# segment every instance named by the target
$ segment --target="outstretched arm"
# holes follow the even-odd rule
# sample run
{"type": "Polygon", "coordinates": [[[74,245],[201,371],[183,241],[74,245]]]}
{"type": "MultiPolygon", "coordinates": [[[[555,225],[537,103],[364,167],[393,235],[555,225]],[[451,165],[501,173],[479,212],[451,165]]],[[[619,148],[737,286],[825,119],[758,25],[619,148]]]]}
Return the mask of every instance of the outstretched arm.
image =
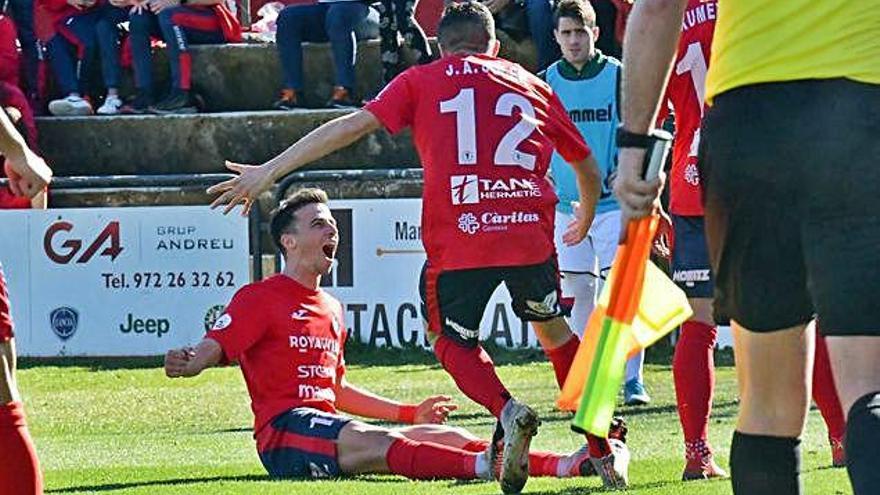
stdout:
{"type": "Polygon", "coordinates": [[[351,144],[382,126],[379,121],[370,111],[361,110],[332,120],[315,129],[277,156],[259,166],[247,165],[227,162],[226,167],[240,175],[211,187],[206,191],[210,194],[220,194],[212,203],[212,208],[225,205],[224,215],[240,204],[244,205],[242,214],[247,215],[251,206],[261,193],[269,189],[276,180],[314,161],[351,144]]]}
{"type": "Polygon", "coordinates": [[[595,215],[595,210],[601,191],[601,177],[598,166],[594,156],[590,154],[584,159],[570,164],[575,172],[580,201],[574,207],[574,214],[575,218],[567,227],[566,231],[563,235],[563,241],[568,247],[578,244],[586,237],[595,215]]]}
{"type": "Polygon", "coordinates": [[[337,390],[337,407],[342,411],[364,417],[396,422],[416,424],[425,423],[444,423],[449,413],[458,407],[450,402],[450,397],[440,395],[430,397],[417,404],[404,404],[378,395],[353,385],[343,378],[337,390]]]}
{"type": "Polygon", "coordinates": [[[9,179],[10,188],[14,194],[31,198],[46,188],[52,177],[52,172],[45,162],[27,146],[24,139],[15,128],[13,123],[4,110],[0,109],[0,154],[6,158],[6,168],[9,179]]]}
{"type": "Polygon", "coordinates": [[[192,377],[197,375],[205,369],[215,366],[220,363],[223,355],[222,348],[218,342],[209,338],[204,338],[195,348],[189,347],[169,350],[166,354],[165,359],[165,371],[167,376],[171,378],[182,377],[192,377]]]}

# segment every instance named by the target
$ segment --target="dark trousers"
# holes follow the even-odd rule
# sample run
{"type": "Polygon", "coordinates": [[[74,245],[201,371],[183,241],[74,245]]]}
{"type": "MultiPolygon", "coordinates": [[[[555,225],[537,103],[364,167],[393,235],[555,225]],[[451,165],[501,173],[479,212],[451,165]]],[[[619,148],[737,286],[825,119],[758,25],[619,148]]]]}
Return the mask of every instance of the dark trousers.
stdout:
{"type": "Polygon", "coordinates": [[[285,89],[303,90],[303,78],[302,42],[330,42],[334,61],[336,85],[351,89],[355,87],[356,40],[354,28],[366,18],[369,8],[359,1],[344,1],[300,6],[294,5],[284,8],[278,16],[276,40],[283,73],[283,85],[285,89]]]}
{"type": "Polygon", "coordinates": [[[191,58],[188,48],[190,44],[223,44],[225,39],[218,20],[213,10],[196,7],[179,6],[166,9],[157,14],[145,11],[139,14],[131,14],[130,33],[135,81],[136,87],[141,90],[152,90],[153,82],[150,43],[150,36],[159,37],[165,40],[172,81],[172,87],[185,90],[190,90],[192,77],[191,58]]]}
{"type": "Polygon", "coordinates": [[[86,77],[89,73],[91,61],[97,49],[100,55],[103,80],[106,87],[119,87],[121,79],[121,71],[119,47],[120,32],[117,25],[127,19],[127,10],[106,5],[98,9],[62,20],[56,27],[57,33],[49,42],[47,46],[51,66],[61,90],[66,95],[73,93],[85,93],[87,89],[86,77]]]}
{"type": "Polygon", "coordinates": [[[41,55],[39,45],[35,35],[33,14],[34,8],[33,0],[1,0],[0,5],[0,11],[7,12],[13,20],[16,26],[19,41],[22,51],[23,85],[28,93],[36,93],[38,84],[38,66],[41,55]]]}

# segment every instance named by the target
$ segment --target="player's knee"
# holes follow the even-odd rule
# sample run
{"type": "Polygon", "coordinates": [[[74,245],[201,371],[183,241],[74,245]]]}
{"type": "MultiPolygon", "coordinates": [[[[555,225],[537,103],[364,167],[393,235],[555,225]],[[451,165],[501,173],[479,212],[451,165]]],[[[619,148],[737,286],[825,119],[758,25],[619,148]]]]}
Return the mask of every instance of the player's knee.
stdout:
{"type": "Polygon", "coordinates": [[[752,401],[742,401],[740,413],[739,430],[752,434],[791,437],[797,437],[801,435],[805,424],[808,404],[808,399],[805,393],[788,393],[777,389],[778,393],[752,397],[752,401]]]}
{"type": "Polygon", "coordinates": [[[18,396],[14,380],[15,362],[14,349],[11,341],[0,342],[0,404],[10,403],[18,400],[18,396]]]}

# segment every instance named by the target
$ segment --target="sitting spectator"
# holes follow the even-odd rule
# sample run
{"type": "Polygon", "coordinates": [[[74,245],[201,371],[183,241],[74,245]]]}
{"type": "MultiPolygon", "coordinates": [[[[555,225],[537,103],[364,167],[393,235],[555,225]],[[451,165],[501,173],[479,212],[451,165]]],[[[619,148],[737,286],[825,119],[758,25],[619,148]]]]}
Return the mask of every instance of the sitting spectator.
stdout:
{"type": "Polygon", "coordinates": [[[498,20],[497,26],[500,30],[505,31],[505,26],[509,22],[504,18],[519,18],[519,13],[516,9],[524,9],[525,19],[527,23],[529,32],[536,47],[538,57],[537,72],[542,71],[561,56],[558,45],[555,40],[553,32],[554,27],[553,18],[553,6],[550,0],[481,0],[498,20]]]}
{"type": "MultiPolygon", "coordinates": [[[[21,48],[22,56],[22,65],[23,85],[15,84],[23,88],[28,96],[33,100],[37,92],[38,66],[40,57],[38,53],[40,49],[35,36],[34,25],[34,7],[33,0],[0,0],[0,16],[10,16],[15,25],[15,32],[21,48]]],[[[0,70],[5,70],[4,66],[0,70]]]]}
{"type": "MultiPolygon", "coordinates": [[[[33,115],[28,100],[18,87],[5,81],[0,81],[0,107],[8,116],[31,149],[35,149],[37,138],[37,131],[33,115]]],[[[45,209],[47,205],[47,194],[45,190],[31,199],[15,195],[8,185],[0,189],[0,209],[21,209],[34,208],[45,209]]],[[[12,172],[5,167],[4,159],[0,157],[0,172],[0,177],[10,176],[12,172]]]]}
{"type": "Polygon", "coordinates": [[[87,78],[90,73],[90,62],[94,57],[96,48],[100,54],[102,73],[108,96],[104,106],[99,109],[101,114],[115,113],[118,108],[118,89],[121,79],[121,70],[119,58],[119,34],[117,26],[126,19],[126,11],[96,0],[38,0],[45,8],[45,12],[52,16],[51,21],[52,30],[47,41],[47,46],[50,64],[63,97],[49,102],[49,111],[52,115],[63,116],[90,115],[94,113],[92,105],[84,96],[88,85],[87,78]]]}
{"type": "Polygon", "coordinates": [[[130,5],[130,41],[137,94],[131,105],[125,107],[124,112],[131,113],[183,114],[197,112],[197,106],[191,92],[192,83],[190,44],[218,44],[241,41],[241,26],[233,14],[224,4],[224,0],[111,0],[116,5],[130,5]],[[171,87],[164,99],[153,105],[153,85],[150,37],[160,37],[165,41],[171,74],[171,87]]]}
{"type": "Polygon", "coordinates": [[[415,51],[418,64],[425,64],[432,60],[431,50],[426,36],[414,16],[418,0],[383,0],[379,3],[380,23],[380,50],[381,54],[383,83],[387,84],[403,70],[400,61],[400,45],[398,37],[398,32],[402,35],[405,42],[409,48],[415,51]]]}
{"type": "Polygon", "coordinates": [[[12,19],[6,15],[0,14],[0,81],[19,87],[19,73],[20,59],[16,43],[17,32],[12,19]]]}
{"type": "Polygon", "coordinates": [[[356,48],[355,27],[365,19],[368,13],[367,5],[357,0],[318,0],[317,3],[302,5],[288,5],[278,16],[276,39],[284,80],[280,99],[274,103],[274,108],[281,110],[291,110],[303,106],[303,74],[302,41],[330,42],[335,68],[335,86],[327,106],[333,108],[349,108],[359,106],[354,97],[356,48]]]}

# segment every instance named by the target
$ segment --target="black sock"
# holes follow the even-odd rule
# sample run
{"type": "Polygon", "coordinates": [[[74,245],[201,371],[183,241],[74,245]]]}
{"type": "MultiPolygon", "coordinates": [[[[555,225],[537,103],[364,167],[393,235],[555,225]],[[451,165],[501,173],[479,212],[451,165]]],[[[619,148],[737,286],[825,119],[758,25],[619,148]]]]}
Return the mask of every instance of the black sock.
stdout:
{"type": "Polygon", "coordinates": [[[734,494],[741,495],[797,495],[802,493],[800,474],[801,459],[800,452],[800,439],[746,434],[735,431],[731,447],[730,464],[732,482],[734,494]]]}
{"type": "Polygon", "coordinates": [[[855,402],[848,413],[845,446],[848,473],[852,484],[855,495],[873,494],[880,490],[880,456],[880,398],[880,391],[865,394],[855,402]]]}

